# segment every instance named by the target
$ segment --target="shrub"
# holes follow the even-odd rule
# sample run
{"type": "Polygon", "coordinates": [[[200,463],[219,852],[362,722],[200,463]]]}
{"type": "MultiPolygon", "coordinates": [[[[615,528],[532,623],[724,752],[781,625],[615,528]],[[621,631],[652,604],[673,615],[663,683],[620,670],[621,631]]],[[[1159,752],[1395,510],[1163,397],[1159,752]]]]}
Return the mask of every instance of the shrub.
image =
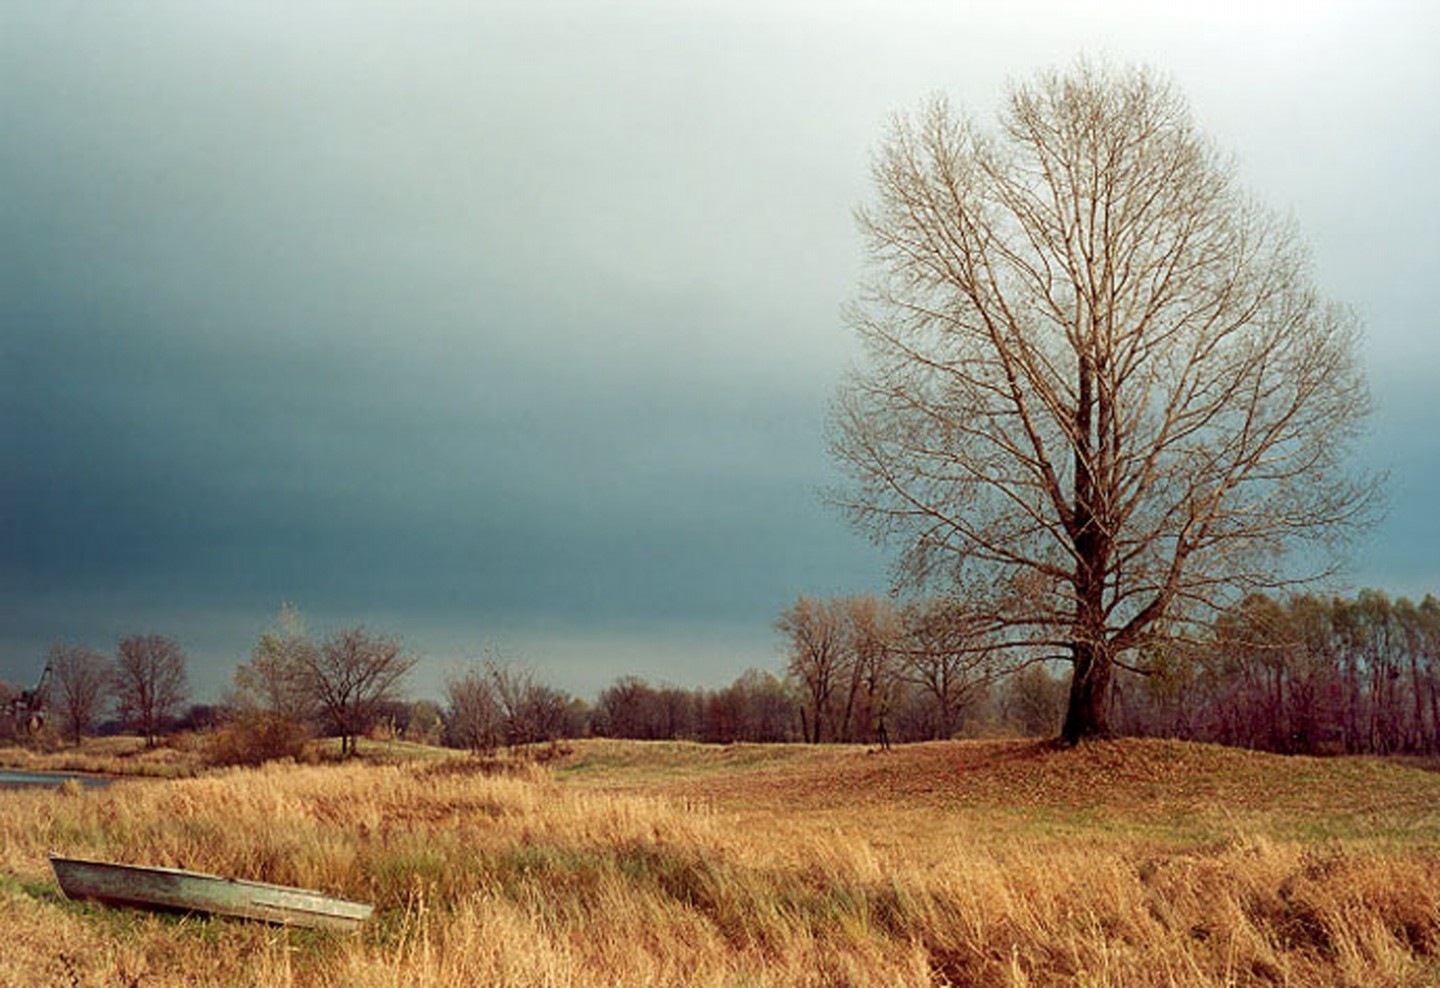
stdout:
{"type": "Polygon", "coordinates": [[[289,758],[300,760],[311,735],[306,726],[292,719],[263,712],[250,712],[236,715],[208,737],[208,762],[217,765],[258,765],[267,761],[289,758]]]}

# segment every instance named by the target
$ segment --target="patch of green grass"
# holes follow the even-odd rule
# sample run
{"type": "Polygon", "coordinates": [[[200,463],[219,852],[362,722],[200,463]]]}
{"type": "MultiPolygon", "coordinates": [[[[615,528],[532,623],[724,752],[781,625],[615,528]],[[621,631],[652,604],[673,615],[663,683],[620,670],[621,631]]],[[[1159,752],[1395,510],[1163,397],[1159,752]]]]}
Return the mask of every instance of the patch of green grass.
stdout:
{"type": "Polygon", "coordinates": [[[28,880],[0,871],[0,892],[22,896],[32,899],[54,902],[66,901],[54,881],[28,880]]]}
{"type": "MultiPolygon", "coordinates": [[[[555,762],[552,768],[557,779],[575,781],[605,781],[633,785],[649,782],[752,772],[802,762],[812,757],[817,750],[809,746],[788,744],[748,744],[714,745],[682,741],[618,741],[595,739],[571,743],[571,753],[555,762]]],[[[818,749],[831,754],[840,748],[818,749]]]]}
{"type": "Polygon", "coordinates": [[[377,899],[386,903],[402,903],[414,890],[443,885],[448,890],[466,885],[462,872],[469,870],[465,861],[457,857],[452,848],[407,846],[403,848],[372,856],[365,863],[367,873],[377,899]]]}
{"type": "MultiPolygon", "coordinates": [[[[462,757],[462,753],[455,750],[398,739],[381,739],[357,738],[354,752],[348,759],[364,763],[385,764],[402,764],[433,761],[462,757]]],[[[341,761],[340,738],[323,738],[310,743],[310,747],[317,758],[329,761],[341,761]]]]}

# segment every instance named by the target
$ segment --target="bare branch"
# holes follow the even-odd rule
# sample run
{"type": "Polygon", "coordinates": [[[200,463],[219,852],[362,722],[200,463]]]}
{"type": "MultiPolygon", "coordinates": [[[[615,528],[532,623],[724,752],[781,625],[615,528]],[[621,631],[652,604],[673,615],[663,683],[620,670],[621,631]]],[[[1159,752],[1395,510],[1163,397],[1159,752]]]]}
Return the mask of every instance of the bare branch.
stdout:
{"type": "Polygon", "coordinates": [[[1185,102],[1168,84],[1143,70],[1121,72],[1084,62],[1013,89],[995,136],[956,116],[942,99],[895,123],[874,160],[876,201],[856,213],[872,259],[871,277],[850,318],[870,357],[836,402],[831,446],[854,482],[838,499],[858,524],[900,547],[899,582],[948,588],[965,573],[985,573],[994,598],[981,612],[1007,615],[994,647],[1037,654],[1062,642],[1076,668],[1066,736],[1104,733],[1110,669],[1176,621],[1194,622],[1246,592],[1289,584],[1288,549],[1323,549],[1368,517],[1377,482],[1346,473],[1345,455],[1368,408],[1353,315],[1319,300],[1294,224],[1274,218],[1235,187],[1233,166],[1193,130],[1185,102]]]}

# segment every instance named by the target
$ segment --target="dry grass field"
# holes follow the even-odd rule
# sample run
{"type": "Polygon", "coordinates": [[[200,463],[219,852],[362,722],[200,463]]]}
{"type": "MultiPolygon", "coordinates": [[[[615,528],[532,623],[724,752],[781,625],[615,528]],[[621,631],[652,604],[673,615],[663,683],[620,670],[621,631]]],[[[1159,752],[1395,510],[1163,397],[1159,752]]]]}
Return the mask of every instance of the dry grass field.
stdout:
{"type": "MultiPolygon", "coordinates": [[[[869,753],[866,749],[577,742],[545,765],[498,766],[430,751],[346,764],[278,765],[168,779],[132,778],[100,790],[0,791],[0,985],[441,985],[562,986],[997,985],[1440,985],[1440,774],[1377,760],[1287,758],[1171,742],[1121,741],[1061,751],[1033,742],[956,742],[869,753]],[[62,899],[47,868],[46,850],[201,870],[315,888],[377,904],[377,918],[359,935],[321,934],[240,922],[117,910],[62,899]]],[[[177,776],[196,771],[182,757],[116,751],[87,764],[114,768],[168,759],[177,776]]]]}

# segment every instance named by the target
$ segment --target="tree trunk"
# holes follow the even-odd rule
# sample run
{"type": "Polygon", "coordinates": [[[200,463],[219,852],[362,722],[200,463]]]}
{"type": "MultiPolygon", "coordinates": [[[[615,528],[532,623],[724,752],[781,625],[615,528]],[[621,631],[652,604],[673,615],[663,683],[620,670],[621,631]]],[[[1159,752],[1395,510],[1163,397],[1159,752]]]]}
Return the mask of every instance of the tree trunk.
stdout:
{"type": "Polygon", "coordinates": [[[1078,642],[1073,645],[1074,664],[1069,701],[1060,739],[1067,746],[1085,740],[1111,737],[1108,721],[1109,686],[1112,673],[1112,666],[1103,648],[1091,642],[1078,642]]]}
{"type": "MultiPolygon", "coordinates": [[[[1095,385],[1097,365],[1092,352],[1079,352],[1077,402],[1075,411],[1074,496],[1073,541],[1076,558],[1075,583],[1077,606],[1072,646],[1073,670],[1069,701],[1061,735],[1063,744],[1072,745],[1082,740],[1110,736],[1108,713],[1112,668],[1106,642],[1106,622],[1103,601],[1105,578],[1109,565],[1109,539],[1101,527],[1097,505],[1097,486],[1091,462],[1096,447],[1105,445],[1106,404],[1095,385]],[[1102,427],[1098,438],[1092,432],[1093,418],[1098,403],[1102,427]]],[[[1090,326],[1090,340],[1099,340],[1099,326],[1090,326]]]]}

